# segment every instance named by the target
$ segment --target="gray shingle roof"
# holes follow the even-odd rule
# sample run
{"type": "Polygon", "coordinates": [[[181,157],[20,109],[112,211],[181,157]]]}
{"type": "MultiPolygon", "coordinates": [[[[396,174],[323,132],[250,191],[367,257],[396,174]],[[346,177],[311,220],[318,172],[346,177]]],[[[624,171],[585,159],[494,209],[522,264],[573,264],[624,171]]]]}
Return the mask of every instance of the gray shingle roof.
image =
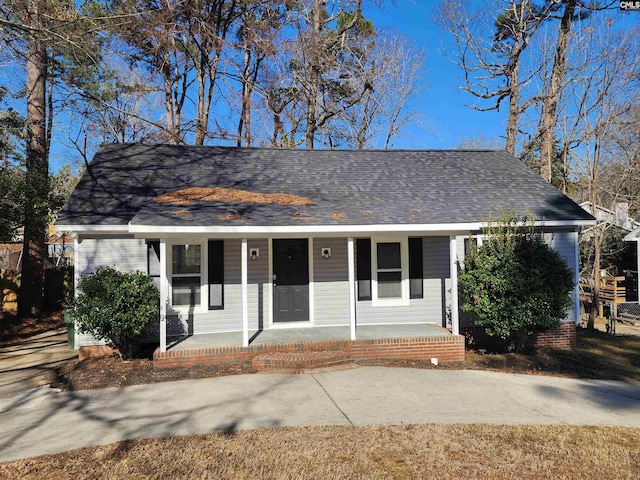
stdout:
{"type": "Polygon", "coordinates": [[[531,210],[539,220],[553,221],[591,220],[590,215],[555,188],[542,180],[524,164],[504,151],[431,150],[423,151],[391,150],[285,150],[249,148],[127,144],[109,144],[101,147],[58,218],[58,223],[68,225],[127,225],[183,226],[252,225],[256,226],[319,225],[430,224],[483,222],[507,207],[520,214],[531,210]],[[201,202],[186,206],[157,203],[154,198],[165,193],[190,187],[225,187],[261,193],[286,193],[310,198],[315,204],[306,206],[292,206],[237,203],[201,202]],[[226,214],[241,218],[229,220],[226,214]]]}

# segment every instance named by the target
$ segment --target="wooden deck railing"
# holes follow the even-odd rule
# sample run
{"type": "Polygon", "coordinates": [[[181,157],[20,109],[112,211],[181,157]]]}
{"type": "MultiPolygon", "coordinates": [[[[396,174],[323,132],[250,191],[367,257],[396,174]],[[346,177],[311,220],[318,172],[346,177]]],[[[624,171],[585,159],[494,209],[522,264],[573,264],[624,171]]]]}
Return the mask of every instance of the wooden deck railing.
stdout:
{"type": "MultiPolygon", "coordinates": [[[[626,302],[625,276],[609,277],[599,277],[599,307],[601,317],[602,315],[602,304],[612,304],[626,302]]],[[[580,290],[580,300],[586,302],[591,303],[593,298],[594,280],[591,276],[587,276],[581,275],[579,284],[580,290]]]]}

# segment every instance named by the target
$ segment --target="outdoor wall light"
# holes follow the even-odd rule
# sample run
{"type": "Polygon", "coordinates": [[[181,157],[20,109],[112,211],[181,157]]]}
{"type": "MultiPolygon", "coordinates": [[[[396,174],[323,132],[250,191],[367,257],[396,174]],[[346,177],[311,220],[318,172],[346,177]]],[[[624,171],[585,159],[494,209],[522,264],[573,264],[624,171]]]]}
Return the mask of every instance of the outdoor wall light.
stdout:
{"type": "Polygon", "coordinates": [[[252,248],[249,250],[249,254],[252,260],[256,260],[259,256],[259,248],[252,248]]]}
{"type": "Polygon", "coordinates": [[[331,248],[328,248],[325,247],[321,248],[321,255],[326,259],[330,258],[331,256],[331,248]]]}

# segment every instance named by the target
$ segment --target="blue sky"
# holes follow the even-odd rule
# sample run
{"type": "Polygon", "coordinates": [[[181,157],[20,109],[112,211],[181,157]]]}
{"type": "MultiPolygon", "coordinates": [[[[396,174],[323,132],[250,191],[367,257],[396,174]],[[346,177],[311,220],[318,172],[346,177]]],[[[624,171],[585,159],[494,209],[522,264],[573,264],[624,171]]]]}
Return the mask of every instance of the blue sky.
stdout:
{"type": "Polygon", "coordinates": [[[433,15],[440,1],[432,0],[398,0],[395,6],[390,4],[381,11],[373,11],[371,15],[375,24],[380,27],[388,26],[403,33],[426,51],[425,87],[414,100],[416,104],[414,108],[422,113],[421,118],[422,125],[413,126],[395,142],[395,148],[457,148],[463,139],[482,137],[487,141],[497,140],[503,146],[506,117],[505,112],[479,112],[466,106],[474,102],[474,97],[460,89],[464,78],[460,68],[449,61],[442,53],[447,47],[449,39],[445,31],[433,21],[433,15]]]}
{"type": "MultiPolygon", "coordinates": [[[[420,113],[417,124],[407,127],[394,143],[394,148],[418,149],[435,148],[457,148],[462,140],[481,136],[487,141],[497,140],[503,143],[500,137],[504,133],[505,114],[493,112],[478,112],[465,106],[474,100],[472,96],[462,91],[459,87],[463,79],[461,71],[441,54],[445,33],[432,19],[434,10],[440,2],[435,0],[398,0],[394,5],[390,2],[381,9],[373,8],[368,13],[376,26],[381,28],[388,27],[405,35],[420,48],[424,48],[426,56],[424,87],[412,101],[412,109],[420,113]]],[[[64,163],[75,163],[77,155],[59,144],[54,144],[51,153],[51,169],[56,172],[64,163]]]]}
{"type": "MultiPolygon", "coordinates": [[[[413,98],[411,108],[420,113],[419,122],[406,128],[394,143],[393,148],[420,149],[434,148],[439,149],[458,148],[463,140],[482,138],[486,144],[503,146],[507,109],[507,104],[503,105],[502,111],[479,112],[467,106],[475,102],[484,106],[488,106],[460,88],[463,83],[463,71],[443,56],[443,50],[452,48],[448,34],[434,22],[433,15],[441,0],[398,0],[394,2],[384,2],[384,8],[371,8],[366,13],[378,28],[388,27],[405,35],[427,54],[424,75],[424,88],[413,98]]],[[[77,155],[58,144],[52,147],[51,166],[54,172],[64,163],[75,163],[77,155]]],[[[640,12],[617,12],[612,10],[611,15],[616,17],[619,28],[637,24],[640,19],[640,12]]],[[[481,5],[481,0],[469,0],[468,8],[481,5]]]]}

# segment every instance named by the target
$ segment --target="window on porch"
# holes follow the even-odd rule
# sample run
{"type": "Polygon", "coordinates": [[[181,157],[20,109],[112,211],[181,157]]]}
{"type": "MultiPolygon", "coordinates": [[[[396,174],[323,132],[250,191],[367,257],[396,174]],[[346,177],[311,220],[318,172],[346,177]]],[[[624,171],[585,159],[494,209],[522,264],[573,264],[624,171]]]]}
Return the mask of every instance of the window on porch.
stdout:
{"type": "Polygon", "coordinates": [[[198,306],[201,302],[201,257],[202,259],[201,245],[185,245],[172,245],[172,263],[171,276],[172,298],[172,305],[179,306],[198,306]]]}
{"type": "Polygon", "coordinates": [[[408,304],[410,298],[415,299],[423,298],[423,271],[422,238],[418,237],[405,238],[357,239],[357,269],[358,301],[372,300],[374,304],[387,305],[401,305],[408,304]]]}
{"type": "Polygon", "coordinates": [[[377,244],[377,297],[381,299],[398,299],[402,298],[402,275],[401,246],[401,242],[381,242],[377,244]]]}

